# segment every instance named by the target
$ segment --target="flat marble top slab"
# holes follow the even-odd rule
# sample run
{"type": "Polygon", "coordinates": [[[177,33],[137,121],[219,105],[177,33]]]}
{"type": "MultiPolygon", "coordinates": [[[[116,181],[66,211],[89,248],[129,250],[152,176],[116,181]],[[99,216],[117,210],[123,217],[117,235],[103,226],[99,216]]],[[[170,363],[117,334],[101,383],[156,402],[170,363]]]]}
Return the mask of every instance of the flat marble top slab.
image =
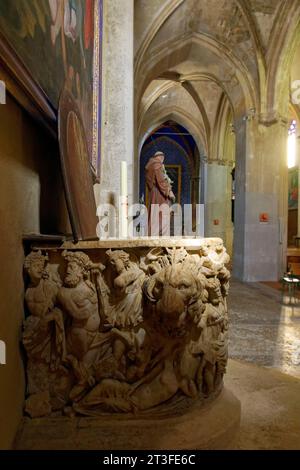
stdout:
{"type": "Polygon", "coordinates": [[[60,246],[40,243],[34,244],[33,248],[57,249],[80,250],[118,248],[135,248],[140,247],[140,248],[163,247],[180,247],[196,249],[204,245],[213,245],[222,244],[223,242],[221,238],[178,238],[174,237],[168,238],[156,238],[140,237],[142,238],[120,239],[113,239],[89,241],[80,241],[77,243],[70,241],[64,241],[60,246]]]}

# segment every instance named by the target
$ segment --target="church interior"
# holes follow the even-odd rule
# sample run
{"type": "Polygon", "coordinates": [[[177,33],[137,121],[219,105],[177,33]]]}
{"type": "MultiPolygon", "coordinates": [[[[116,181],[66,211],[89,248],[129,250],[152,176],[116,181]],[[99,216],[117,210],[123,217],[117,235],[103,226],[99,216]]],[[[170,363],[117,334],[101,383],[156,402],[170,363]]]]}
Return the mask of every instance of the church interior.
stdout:
{"type": "Polygon", "coordinates": [[[300,0],[0,0],[0,262],[0,450],[174,449],[300,450],[300,0]],[[192,232],[186,233],[180,224],[180,234],[155,237],[140,224],[133,238],[128,235],[129,208],[139,204],[148,209],[165,203],[179,207],[190,206],[192,232]],[[108,218],[118,221],[120,231],[115,233],[113,224],[97,229],[108,218]],[[157,438],[158,422],[164,432],[157,438]]]}

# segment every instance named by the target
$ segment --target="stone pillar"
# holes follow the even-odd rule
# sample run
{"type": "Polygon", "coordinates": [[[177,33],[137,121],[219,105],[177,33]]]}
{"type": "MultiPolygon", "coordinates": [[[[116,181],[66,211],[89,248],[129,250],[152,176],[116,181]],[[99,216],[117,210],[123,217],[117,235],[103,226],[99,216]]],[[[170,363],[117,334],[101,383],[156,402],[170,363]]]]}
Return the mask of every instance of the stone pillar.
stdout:
{"type": "Polygon", "coordinates": [[[286,268],[287,228],[288,200],[287,138],[287,122],[279,120],[268,126],[260,123],[255,119],[241,119],[235,122],[237,147],[236,172],[235,224],[234,233],[234,275],[244,281],[274,281],[278,280],[286,268]]]}
{"type": "Polygon", "coordinates": [[[201,158],[200,156],[200,171],[199,196],[199,200],[200,204],[204,204],[205,202],[206,185],[207,181],[207,161],[206,157],[202,156],[201,158]]]}
{"type": "Polygon", "coordinates": [[[100,184],[98,190],[98,203],[118,202],[120,188],[120,161],[126,161],[128,165],[128,200],[131,204],[133,191],[134,125],[133,117],[134,111],[133,48],[134,26],[134,0],[103,0],[104,20],[103,49],[103,89],[102,136],[100,184]]]}
{"type": "Polygon", "coordinates": [[[206,178],[205,187],[205,236],[222,238],[227,249],[231,252],[232,236],[231,207],[231,167],[220,164],[216,162],[211,162],[206,164],[206,169],[205,174],[206,178]]]}

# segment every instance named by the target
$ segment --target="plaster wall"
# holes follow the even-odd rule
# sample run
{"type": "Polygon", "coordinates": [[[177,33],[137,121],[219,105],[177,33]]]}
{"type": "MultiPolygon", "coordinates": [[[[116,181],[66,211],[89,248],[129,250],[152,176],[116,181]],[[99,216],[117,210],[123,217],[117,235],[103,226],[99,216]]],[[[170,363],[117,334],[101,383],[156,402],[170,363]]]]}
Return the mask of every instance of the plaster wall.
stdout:
{"type": "Polygon", "coordinates": [[[66,210],[61,179],[57,147],[56,143],[22,111],[13,99],[7,96],[6,105],[0,105],[0,260],[1,264],[0,277],[0,339],[6,343],[6,365],[0,365],[0,449],[7,449],[11,448],[22,413],[25,389],[25,380],[20,349],[21,328],[24,310],[23,303],[24,292],[23,283],[23,267],[24,253],[22,241],[22,235],[29,232],[56,233],[68,230],[66,210]]]}

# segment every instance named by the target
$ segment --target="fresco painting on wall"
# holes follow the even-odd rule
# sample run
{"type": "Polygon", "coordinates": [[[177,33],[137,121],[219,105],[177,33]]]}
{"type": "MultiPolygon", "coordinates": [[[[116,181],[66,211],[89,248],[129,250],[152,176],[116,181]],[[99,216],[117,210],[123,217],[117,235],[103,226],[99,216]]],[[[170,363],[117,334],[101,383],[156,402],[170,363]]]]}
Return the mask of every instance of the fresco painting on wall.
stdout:
{"type": "Polygon", "coordinates": [[[293,209],[297,209],[298,207],[298,168],[293,168],[289,170],[288,177],[288,207],[290,210],[293,209]]]}
{"type": "Polygon", "coordinates": [[[65,87],[70,90],[75,98],[82,117],[88,142],[88,147],[92,165],[97,172],[99,168],[100,130],[100,118],[101,76],[99,72],[101,65],[102,0],[0,0],[0,29],[32,76],[44,91],[54,108],[57,109],[61,90],[65,87]]]}

